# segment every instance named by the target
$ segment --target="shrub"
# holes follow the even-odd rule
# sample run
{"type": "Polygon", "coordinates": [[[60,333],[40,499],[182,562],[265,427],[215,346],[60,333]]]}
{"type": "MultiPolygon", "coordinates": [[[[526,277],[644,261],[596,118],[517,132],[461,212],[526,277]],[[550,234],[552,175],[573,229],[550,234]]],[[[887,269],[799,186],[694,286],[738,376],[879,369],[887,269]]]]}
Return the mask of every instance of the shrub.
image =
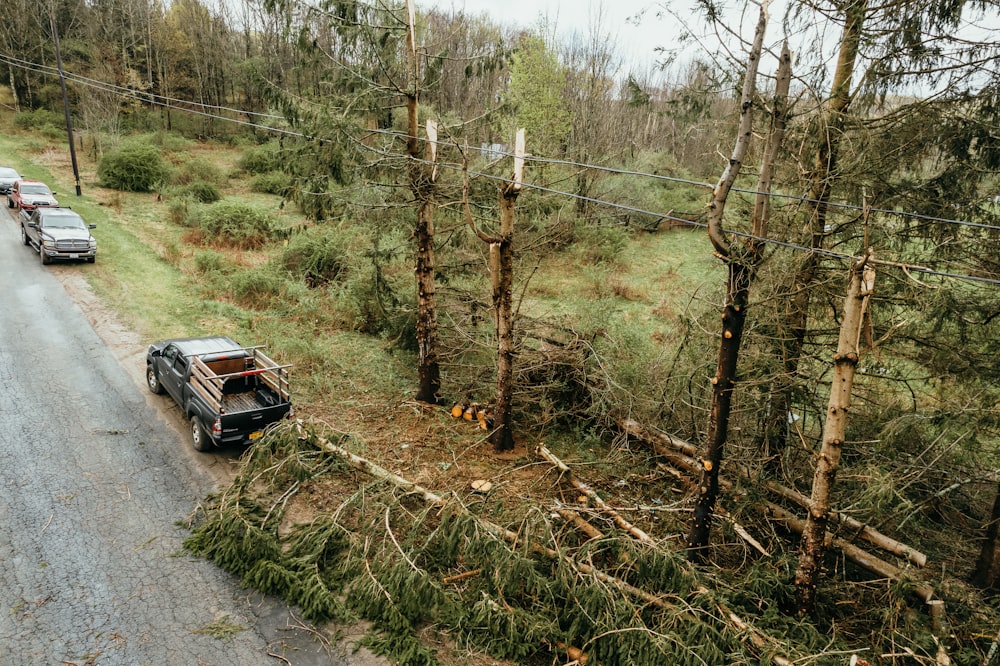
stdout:
{"type": "Polygon", "coordinates": [[[183,226],[191,226],[189,200],[182,198],[169,200],[167,203],[168,215],[168,219],[175,224],[183,226]]]}
{"type": "Polygon", "coordinates": [[[401,348],[411,351],[416,351],[416,313],[415,295],[408,290],[402,291],[393,289],[377,266],[370,271],[356,271],[345,284],[341,294],[343,305],[351,311],[355,327],[358,331],[392,340],[401,348]]]}
{"type": "MultiPolygon", "coordinates": [[[[145,133],[134,138],[132,142],[156,146],[166,152],[179,152],[187,150],[192,146],[194,142],[182,136],[175,132],[170,132],[160,130],[145,133]]],[[[158,124],[160,119],[156,118],[153,124],[158,124]]]]}
{"type": "Polygon", "coordinates": [[[205,204],[218,202],[222,197],[219,189],[214,183],[205,181],[200,181],[187,184],[182,187],[178,188],[174,191],[175,195],[193,200],[205,204]]]}
{"type": "MultiPolygon", "coordinates": [[[[233,297],[243,306],[253,308],[267,308],[275,305],[275,300],[279,298],[287,302],[298,302],[300,294],[294,283],[290,283],[286,277],[270,265],[261,267],[248,268],[232,273],[228,283],[233,297]]],[[[300,285],[298,289],[305,290],[300,285]]]]}
{"type": "Polygon", "coordinates": [[[254,177],[250,186],[251,191],[261,193],[284,196],[290,185],[290,179],[288,175],[279,171],[271,171],[271,172],[260,174],[254,177]]]}
{"type": "Polygon", "coordinates": [[[608,226],[578,225],[575,231],[575,236],[573,248],[582,263],[595,265],[613,263],[629,244],[629,233],[620,227],[608,226]]]}
{"type": "Polygon", "coordinates": [[[40,129],[40,134],[45,138],[51,141],[67,140],[67,132],[65,127],[60,127],[53,125],[46,125],[40,129]]]}
{"type": "Polygon", "coordinates": [[[200,250],[195,253],[194,258],[195,267],[198,272],[203,274],[210,273],[223,273],[229,270],[229,264],[223,254],[210,250],[200,250]]]}
{"type": "Polygon", "coordinates": [[[335,281],[346,272],[350,259],[347,239],[340,230],[328,228],[313,228],[303,233],[295,235],[281,257],[282,266],[292,274],[302,278],[309,287],[316,287],[335,281]]]}
{"type": "Polygon", "coordinates": [[[174,173],[173,183],[183,185],[200,182],[206,182],[214,184],[222,183],[224,179],[223,175],[219,168],[211,162],[203,158],[197,157],[183,161],[174,173]]]}
{"type": "Polygon", "coordinates": [[[240,159],[238,165],[239,169],[247,173],[257,175],[280,170],[281,166],[281,156],[279,146],[275,143],[270,143],[250,149],[240,159]]]}
{"type": "Polygon", "coordinates": [[[168,180],[169,170],[156,147],[150,145],[135,143],[126,143],[119,150],[105,156],[100,160],[97,173],[101,184],[112,189],[135,192],[145,192],[152,191],[168,180]]]}
{"type": "Polygon", "coordinates": [[[279,276],[272,272],[264,270],[244,270],[237,273],[232,277],[231,288],[234,295],[240,302],[253,306],[265,306],[272,299],[280,295],[284,282],[279,276]]]}
{"type": "Polygon", "coordinates": [[[32,111],[25,111],[17,113],[14,117],[14,127],[27,130],[35,130],[47,127],[61,127],[65,130],[65,121],[63,116],[54,112],[44,109],[39,109],[32,111]]]}
{"type": "Polygon", "coordinates": [[[283,231],[277,224],[270,212],[257,206],[227,201],[223,201],[205,208],[198,213],[196,222],[206,236],[215,238],[223,242],[245,249],[261,247],[267,242],[281,236],[283,231]]]}

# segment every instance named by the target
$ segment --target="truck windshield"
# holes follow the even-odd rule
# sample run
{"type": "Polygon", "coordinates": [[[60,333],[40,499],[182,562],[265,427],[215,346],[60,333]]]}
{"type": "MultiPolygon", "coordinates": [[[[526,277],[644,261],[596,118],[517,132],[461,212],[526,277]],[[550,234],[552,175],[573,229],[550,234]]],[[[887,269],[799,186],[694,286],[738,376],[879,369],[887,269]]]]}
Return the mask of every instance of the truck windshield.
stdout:
{"type": "Polygon", "coordinates": [[[47,229],[59,228],[68,229],[87,229],[81,218],[74,216],[46,216],[41,223],[42,228],[47,229]]]}
{"type": "Polygon", "coordinates": [[[26,194],[49,195],[50,191],[47,186],[40,184],[24,184],[21,189],[22,193],[26,194]]]}

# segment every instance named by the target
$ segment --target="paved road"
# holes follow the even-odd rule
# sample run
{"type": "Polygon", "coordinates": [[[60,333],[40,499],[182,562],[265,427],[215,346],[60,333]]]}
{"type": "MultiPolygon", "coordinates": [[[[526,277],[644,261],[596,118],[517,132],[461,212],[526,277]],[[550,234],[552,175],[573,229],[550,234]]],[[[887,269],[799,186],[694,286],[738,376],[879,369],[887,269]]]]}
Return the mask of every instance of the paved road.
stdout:
{"type": "Polygon", "coordinates": [[[186,531],[176,525],[215,484],[214,478],[188,449],[182,435],[157,411],[110,352],[56,278],[58,271],[88,270],[87,264],[41,265],[37,254],[21,244],[17,226],[4,207],[0,214],[0,563],[0,666],[80,664],[138,666],[167,665],[347,664],[342,657],[334,657],[306,631],[296,629],[286,607],[241,589],[237,581],[209,563],[180,553],[186,531]],[[236,630],[227,639],[212,634],[212,628],[236,630]]]}

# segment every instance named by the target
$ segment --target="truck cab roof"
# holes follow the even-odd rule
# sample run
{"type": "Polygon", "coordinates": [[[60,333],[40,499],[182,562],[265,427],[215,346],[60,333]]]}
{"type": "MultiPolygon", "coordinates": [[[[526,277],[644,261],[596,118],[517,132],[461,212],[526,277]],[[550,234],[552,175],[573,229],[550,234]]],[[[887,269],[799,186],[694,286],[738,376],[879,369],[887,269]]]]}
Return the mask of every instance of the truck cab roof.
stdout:
{"type": "Polygon", "coordinates": [[[172,344],[185,356],[201,356],[230,353],[234,356],[242,355],[244,356],[248,353],[237,342],[226,336],[218,336],[214,337],[169,339],[153,346],[161,350],[172,344]]]}

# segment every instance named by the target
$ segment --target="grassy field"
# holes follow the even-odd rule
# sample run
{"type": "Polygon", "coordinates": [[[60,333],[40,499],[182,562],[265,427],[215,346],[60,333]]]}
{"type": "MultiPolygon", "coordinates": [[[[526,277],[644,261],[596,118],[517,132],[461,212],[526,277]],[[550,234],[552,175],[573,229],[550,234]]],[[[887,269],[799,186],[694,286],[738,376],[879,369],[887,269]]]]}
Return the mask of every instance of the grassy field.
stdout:
{"type": "MultiPolygon", "coordinates": [[[[93,290],[116,310],[124,322],[148,339],[228,333],[247,343],[266,344],[276,356],[295,364],[300,400],[311,404],[334,392],[348,403],[362,396],[396,402],[414,391],[414,359],[386,342],[354,330],[335,314],[340,307],[332,288],[323,293],[296,285],[288,275],[278,294],[258,300],[234,298],[229,291],[211,282],[219,271],[204,270],[204,264],[219,263],[223,273],[254,271],[280,255],[287,240],[256,250],[240,250],[213,244],[172,218],[180,205],[166,187],[160,194],[121,192],[100,187],[91,150],[81,147],[78,151],[83,197],[76,198],[67,146],[52,130],[42,133],[17,130],[8,116],[1,118],[0,159],[28,177],[46,181],[59,192],[62,203],[78,210],[90,222],[96,223],[100,258],[86,273],[93,290]]],[[[698,231],[630,235],[612,261],[597,261],[575,252],[550,253],[530,258],[530,283],[517,287],[523,296],[522,315],[574,322],[618,322],[641,329],[652,345],[669,344],[673,324],[695,298],[718,293],[721,270],[709,251],[707,239],[698,231]]],[[[283,206],[279,197],[249,192],[247,178],[234,173],[242,149],[153,136],[148,140],[160,142],[168,159],[179,169],[193,161],[211,164],[220,175],[220,190],[226,199],[252,202],[272,211],[281,226],[296,227],[306,223],[290,203],[283,206]]],[[[405,293],[412,281],[408,253],[402,253],[386,271],[400,293],[405,293]]],[[[488,301],[486,266],[465,283],[488,301]]],[[[445,394],[457,393],[459,388],[444,386],[445,394]]]]}

